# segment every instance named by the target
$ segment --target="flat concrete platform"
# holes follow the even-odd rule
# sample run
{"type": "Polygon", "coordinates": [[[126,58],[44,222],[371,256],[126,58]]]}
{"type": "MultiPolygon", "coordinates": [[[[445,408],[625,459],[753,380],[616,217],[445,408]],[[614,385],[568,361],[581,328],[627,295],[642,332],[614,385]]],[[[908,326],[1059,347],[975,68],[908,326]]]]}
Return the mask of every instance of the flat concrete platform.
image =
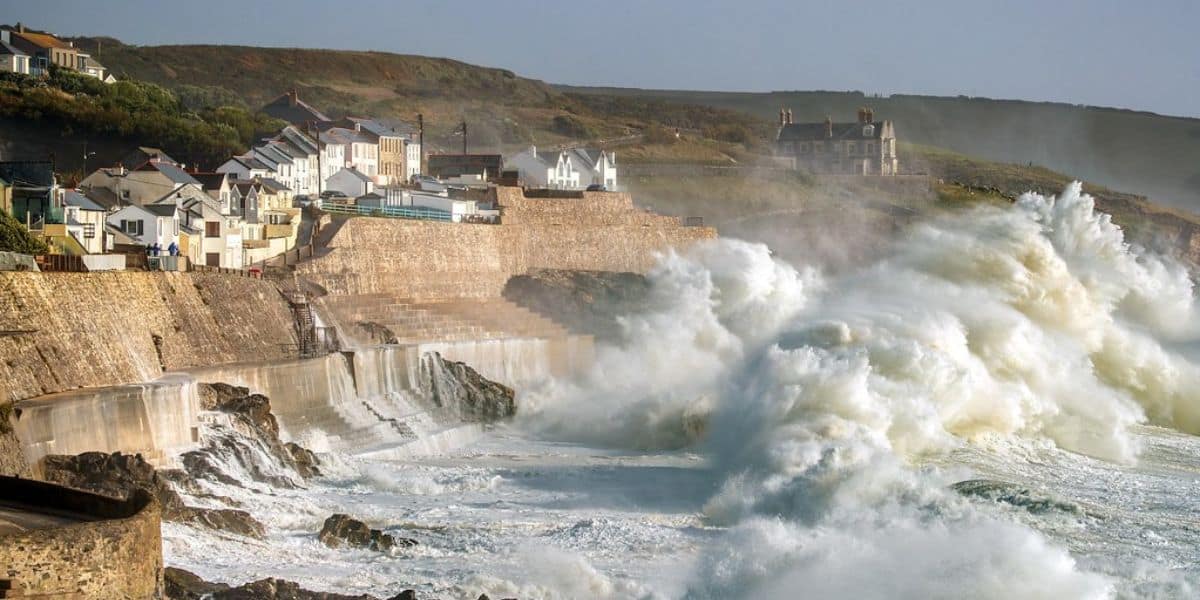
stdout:
{"type": "Polygon", "coordinates": [[[34,506],[0,500],[0,535],[16,533],[24,531],[54,528],[76,523],[94,521],[95,518],[82,514],[63,511],[49,510],[34,506]]]}

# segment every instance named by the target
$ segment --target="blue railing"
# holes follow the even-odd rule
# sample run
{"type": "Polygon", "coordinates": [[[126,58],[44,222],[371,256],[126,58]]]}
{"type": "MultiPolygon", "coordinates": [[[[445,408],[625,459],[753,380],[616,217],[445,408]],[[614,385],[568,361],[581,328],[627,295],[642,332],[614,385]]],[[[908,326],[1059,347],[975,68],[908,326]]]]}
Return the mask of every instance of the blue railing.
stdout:
{"type": "Polygon", "coordinates": [[[324,211],[335,214],[381,217],[452,222],[452,215],[448,212],[432,208],[415,206],[403,207],[363,207],[329,203],[325,203],[322,207],[324,211]]]}

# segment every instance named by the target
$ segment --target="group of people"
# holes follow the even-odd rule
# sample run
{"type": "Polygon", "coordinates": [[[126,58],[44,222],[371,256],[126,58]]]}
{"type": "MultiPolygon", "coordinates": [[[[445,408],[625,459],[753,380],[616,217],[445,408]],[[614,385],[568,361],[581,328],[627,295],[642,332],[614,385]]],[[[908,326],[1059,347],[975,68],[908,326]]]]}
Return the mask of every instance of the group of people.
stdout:
{"type": "MultiPolygon", "coordinates": [[[[163,252],[159,243],[155,242],[154,244],[147,246],[146,250],[147,252],[147,256],[162,256],[163,252]]],[[[171,242],[166,250],[168,256],[180,256],[180,251],[177,242],[171,242]]]]}

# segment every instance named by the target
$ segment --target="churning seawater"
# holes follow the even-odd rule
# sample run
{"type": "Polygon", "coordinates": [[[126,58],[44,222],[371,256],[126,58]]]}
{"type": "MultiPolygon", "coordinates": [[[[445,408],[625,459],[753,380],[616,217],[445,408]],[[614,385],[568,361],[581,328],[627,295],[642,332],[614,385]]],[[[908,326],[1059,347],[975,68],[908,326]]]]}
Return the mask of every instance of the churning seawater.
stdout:
{"type": "Polygon", "coordinates": [[[622,319],[624,344],[599,350],[593,371],[573,381],[547,381],[520,391],[518,419],[448,454],[388,462],[326,453],[327,476],[302,489],[210,484],[266,523],[271,534],[262,542],[165,524],[166,561],[230,583],[268,576],[294,579],[313,589],[389,595],[410,586],[447,597],[596,598],[1187,598],[1200,593],[1200,451],[1200,371],[1191,357],[1198,331],[1191,278],[1181,265],[1132,246],[1076,183],[1055,199],[1028,194],[1011,207],[968,210],[917,226],[880,263],[837,278],[777,261],[763,245],[723,240],[664,257],[653,273],[649,306],[622,319]],[[345,512],[421,544],[393,555],[326,548],[315,539],[322,522],[331,512],[345,512]]]}

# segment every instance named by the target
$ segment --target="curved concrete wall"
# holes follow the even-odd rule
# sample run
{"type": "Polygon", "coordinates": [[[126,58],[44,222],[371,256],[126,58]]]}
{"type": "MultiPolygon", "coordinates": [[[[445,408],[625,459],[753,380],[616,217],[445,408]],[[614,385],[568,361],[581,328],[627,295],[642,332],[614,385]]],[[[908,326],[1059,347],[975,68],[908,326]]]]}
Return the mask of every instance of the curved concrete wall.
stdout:
{"type": "Polygon", "coordinates": [[[119,500],[47,483],[0,476],[0,510],[6,511],[16,526],[8,529],[22,529],[23,514],[38,515],[53,511],[58,519],[69,523],[46,527],[31,526],[21,531],[0,534],[0,579],[18,593],[9,597],[141,600],[162,597],[161,513],[159,505],[148,493],[140,490],[126,500],[119,500]]]}

